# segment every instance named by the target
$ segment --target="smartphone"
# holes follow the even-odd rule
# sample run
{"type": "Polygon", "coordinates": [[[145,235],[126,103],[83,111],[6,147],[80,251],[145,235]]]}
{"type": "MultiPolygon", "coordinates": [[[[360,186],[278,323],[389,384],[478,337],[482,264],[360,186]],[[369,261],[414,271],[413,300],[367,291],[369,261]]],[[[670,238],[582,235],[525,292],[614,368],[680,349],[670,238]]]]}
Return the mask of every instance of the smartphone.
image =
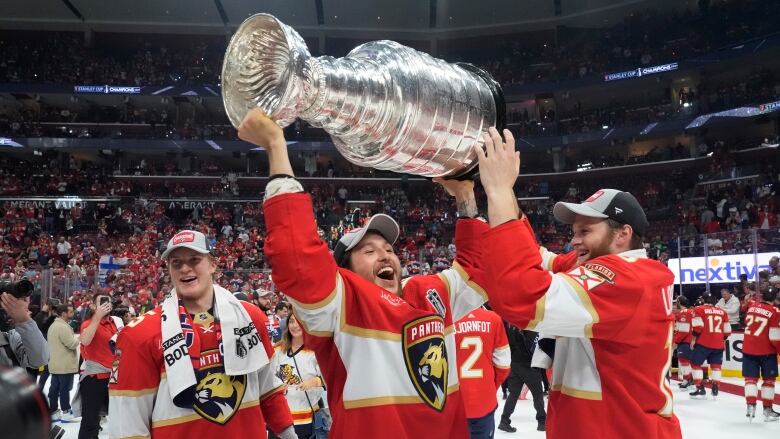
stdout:
{"type": "Polygon", "coordinates": [[[109,302],[110,300],[111,299],[107,296],[101,296],[99,300],[99,305],[102,305],[109,302]]]}

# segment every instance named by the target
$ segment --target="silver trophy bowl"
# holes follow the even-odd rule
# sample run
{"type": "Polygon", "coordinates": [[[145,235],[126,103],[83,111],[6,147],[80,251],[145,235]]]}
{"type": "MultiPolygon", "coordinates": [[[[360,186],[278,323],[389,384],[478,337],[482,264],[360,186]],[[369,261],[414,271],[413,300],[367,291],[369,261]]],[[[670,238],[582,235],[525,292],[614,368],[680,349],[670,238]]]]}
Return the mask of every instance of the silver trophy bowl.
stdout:
{"type": "Polygon", "coordinates": [[[477,158],[474,147],[482,144],[481,134],[490,126],[503,127],[505,119],[504,99],[500,86],[484,71],[468,64],[450,64],[392,41],[374,41],[356,47],[344,58],[312,57],[299,34],[270,14],[257,14],[244,21],[230,41],[223,63],[221,83],[224,106],[231,123],[237,128],[250,108],[260,107],[283,128],[300,118],[330,134],[337,149],[348,161],[361,166],[431,177],[458,177],[470,173],[476,166],[477,158]]]}

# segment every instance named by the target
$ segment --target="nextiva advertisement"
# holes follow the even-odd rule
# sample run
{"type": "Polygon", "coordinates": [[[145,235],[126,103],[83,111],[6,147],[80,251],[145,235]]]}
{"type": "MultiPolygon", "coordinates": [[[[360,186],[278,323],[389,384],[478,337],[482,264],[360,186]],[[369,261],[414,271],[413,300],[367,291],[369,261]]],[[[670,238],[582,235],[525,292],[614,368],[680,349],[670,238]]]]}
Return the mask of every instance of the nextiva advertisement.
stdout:
{"type": "Polygon", "coordinates": [[[740,274],[746,274],[749,280],[754,280],[758,272],[769,268],[769,260],[774,256],[780,256],[780,251],[771,253],[758,253],[756,258],[751,254],[724,255],[710,256],[706,261],[704,257],[693,257],[678,259],[669,259],[668,268],[675,274],[675,284],[731,283],[738,282],[740,274]]]}

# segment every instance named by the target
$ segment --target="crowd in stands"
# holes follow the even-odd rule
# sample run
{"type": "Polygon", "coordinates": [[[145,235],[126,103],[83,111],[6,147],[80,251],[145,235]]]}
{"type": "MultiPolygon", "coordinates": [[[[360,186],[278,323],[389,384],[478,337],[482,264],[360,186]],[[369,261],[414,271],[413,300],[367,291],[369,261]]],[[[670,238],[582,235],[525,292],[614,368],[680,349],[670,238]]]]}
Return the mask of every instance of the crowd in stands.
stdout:
{"type": "MultiPolygon", "coordinates": [[[[535,44],[524,38],[490,38],[491,50],[457,51],[447,55],[455,60],[481,63],[504,84],[570,79],[633,67],[673,61],[711,51],[724,45],[773,32],[778,3],[768,0],[703,2],[698,10],[636,12],[612,28],[589,31],[559,30],[554,42],[535,44]]],[[[225,40],[211,37],[188,38],[192,44],[182,44],[179,40],[136,35],[127,37],[132,43],[116,38],[99,39],[93,47],[85,47],[82,33],[50,33],[48,37],[38,34],[0,34],[0,82],[80,84],[151,85],[218,83],[225,40]]],[[[535,111],[509,111],[510,126],[518,136],[544,136],[583,133],[618,127],[641,125],[780,99],[780,82],[771,70],[758,69],[739,80],[723,82],[705,79],[694,87],[678,90],[674,103],[670,95],[659,101],[623,100],[596,107],[578,101],[568,102],[565,93],[558,103],[558,108],[540,108],[535,111]]],[[[175,140],[220,139],[237,140],[236,133],[222,113],[175,114],[170,106],[150,108],[127,101],[110,106],[78,102],[67,107],[42,103],[19,110],[0,107],[0,135],[30,137],[171,139],[175,140]]],[[[286,133],[289,139],[327,139],[325,132],[298,121],[286,133]]]]}
{"type": "Polygon", "coordinates": [[[703,80],[697,87],[678,90],[678,102],[673,103],[669,100],[650,104],[636,101],[614,101],[603,107],[585,108],[582,102],[577,101],[572,104],[566,98],[566,93],[560,103],[562,109],[557,113],[551,109],[542,112],[537,116],[524,111],[509,111],[508,118],[511,127],[521,136],[542,136],[565,135],[632,126],[639,126],[702,114],[707,114],[751,104],[755,105],[780,100],[780,81],[777,74],[769,69],[758,69],[736,82],[725,82],[711,83],[703,80]]]}
{"type": "Polygon", "coordinates": [[[223,38],[205,37],[187,38],[185,42],[153,36],[133,35],[129,41],[112,38],[95,38],[93,47],[86,47],[83,33],[73,32],[29,33],[9,32],[0,36],[0,82],[14,82],[60,84],[86,84],[133,85],[137,86],[171,84],[216,84],[221,70],[221,62],[226,45],[223,38]]]}
{"type": "Polygon", "coordinates": [[[726,45],[777,32],[775,19],[780,11],[778,3],[770,0],[705,2],[700,2],[700,8],[680,11],[661,11],[651,10],[633,13],[611,28],[587,30],[560,29],[554,40],[533,44],[526,40],[513,38],[493,38],[489,47],[482,47],[464,54],[457,60],[477,62],[489,71],[503,84],[520,84],[550,81],[574,80],[590,76],[679,61],[716,50],[726,45]]]}
{"type": "MultiPolygon", "coordinates": [[[[648,124],[720,111],[750,104],[755,105],[780,100],[780,81],[775,71],[764,68],[755,71],[738,81],[713,83],[704,80],[696,87],[681,89],[677,94],[679,102],[671,102],[667,97],[660,102],[616,101],[600,107],[591,107],[579,101],[570,102],[567,93],[558,101],[559,110],[543,108],[530,112],[510,109],[507,116],[510,128],[520,137],[566,135],[631,126],[644,126],[648,124]]],[[[0,134],[12,137],[96,138],[163,139],[182,140],[237,140],[237,132],[228,122],[224,114],[207,112],[174,118],[165,107],[138,107],[130,101],[112,106],[101,106],[94,104],[77,104],[65,107],[42,104],[38,107],[9,108],[0,105],[0,134]]],[[[291,140],[322,140],[328,138],[328,134],[299,120],[286,129],[286,134],[291,140]]]]}
{"type": "MultiPolygon", "coordinates": [[[[59,207],[53,203],[5,202],[0,209],[0,254],[3,279],[32,278],[39,286],[49,281],[54,297],[70,297],[78,305],[89,291],[110,291],[116,302],[140,311],[159,301],[171,285],[159,255],[168,238],[179,228],[199,229],[209,237],[222,270],[217,282],[234,291],[273,290],[263,252],[264,226],[261,203],[195,203],[189,206],[157,201],[145,191],[146,186],[113,177],[96,166],[73,161],[52,161],[46,170],[7,158],[1,167],[4,195],[131,195],[115,203],[73,203],[59,207]],[[110,267],[100,270],[98,266],[102,255],[111,255],[110,267]]],[[[776,187],[779,183],[777,170],[768,163],[757,178],[733,181],[725,187],[702,189],[695,184],[695,173],[668,170],[623,177],[610,177],[610,185],[631,191],[647,209],[652,224],[645,241],[651,256],[664,261],[673,256],[703,256],[705,240],[709,254],[752,252],[754,247],[759,251],[780,251],[780,235],[776,187]]],[[[453,230],[456,217],[452,199],[440,189],[418,184],[345,186],[337,182],[306,184],[312,194],[321,237],[332,246],[344,232],[361,225],[372,213],[385,212],[398,220],[403,229],[397,246],[406,274],[434,272],[447,268],[454,254],[453,230]]],[[[568,231],[552,219],[552,201],[578,201],[600,188],[603,182],[588,177],[566,184],[535,180],[518,185],[518,197],[542,197],[522,203],[541,240],[551,251],[564,252],[570,250],[568,231]]],[[[709,171],[716,173],[733,166],[735,158],[723,149],[716,149],[709,171]]]]}
{"type": "MultiPolygon", "coordinates": [[[[589,30],[561,28],[550,41],[537,43],[525,38],[490,38],[489,46],[466,50],[456,47],[442,56],[453,61],[477,62],[487,69],[503,84],[508,84],[575,79],[590,75],[676,61],[715,50],[726,45],[775,32],[779,5],[771,0],[729,1],[712,2],[705,0],[696,8],[666,11],[650,10],[635,12],[610,28],[589,30]]],[[[0,36],[0,82],[72,84],[152,85],[218,83],[226,42],[223,38],[211,37],[188,38],[186,42],[152,36],[133,36],[131,41],[97,37],[92,47],[86,47],[83,34],[58,32],[50,35],[9,33],[0,36]]]]}

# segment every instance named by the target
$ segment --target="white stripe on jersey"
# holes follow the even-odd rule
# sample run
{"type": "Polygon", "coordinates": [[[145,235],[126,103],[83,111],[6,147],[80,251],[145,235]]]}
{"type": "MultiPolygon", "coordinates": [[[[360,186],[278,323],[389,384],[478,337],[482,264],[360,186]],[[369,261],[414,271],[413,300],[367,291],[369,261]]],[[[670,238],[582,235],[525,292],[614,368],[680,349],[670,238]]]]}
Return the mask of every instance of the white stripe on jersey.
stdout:
{"type": "Polygon", "coordinates": [[[561,337],[556,339],[556,345],[553,365],[552,388],[570,396],[594,400],[601,400],[601,394],[602,390],[600,376],[596,364],[595,356],[591,340],[586,338],[561,337]]]}
{"type": "Polygon", "coordinates": [[[769,329],[769,337],[770,341],[775,342],[780,342],[780,328],[776,327],[773,327],[769,329]]]}
{"type": "Polygon", "coordinates": [[[691,326],[692,325],[688,322],[676,322],[675,327],[676,331],[681,332],[686,332],[684,333],[690,332],[691,326]]]}
{"type": "Polygon", "coordinates": [[[550,336],[575,337],[582,337],[591,336],[590,330],[593,323],[598,322],[598,317],[585,291],[574,286],[574,282],[568,280],[566,275],[549,273],[552,279],[546,294],[539,301],[537,306],[544,306],[544,311],[536,316],[542,317],[534,327],[527,328],[539,332],[543,332],[550,336]]]}
{"type": "MultiPolygon", "coordinates": [[[[511,364],[511,354],[509,346],[506,345],[501,347],[496,348],[493,353],[492,358],[493,365],[498,368],[506,369],[510,368],[511,364]]],[[[503,328],[500,329],[503,330],[503,328]]]]}

